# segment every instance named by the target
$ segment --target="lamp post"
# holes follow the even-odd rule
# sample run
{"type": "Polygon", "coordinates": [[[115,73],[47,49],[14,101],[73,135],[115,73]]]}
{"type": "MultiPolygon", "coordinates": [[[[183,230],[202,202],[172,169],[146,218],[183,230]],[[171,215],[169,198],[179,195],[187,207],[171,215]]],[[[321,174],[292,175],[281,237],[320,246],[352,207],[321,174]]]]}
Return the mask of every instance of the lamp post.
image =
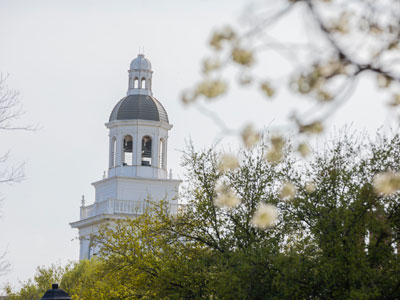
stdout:
{"type": "Polygon", "coordinates": [[[58,284],[53,284],[52,287],[52,289],[47,290],[43,296],[40,300],[47,300],[51,299],[56,300],[71,300],[71,298],[64,290],[60,289],[59,290],[58,284]]]}

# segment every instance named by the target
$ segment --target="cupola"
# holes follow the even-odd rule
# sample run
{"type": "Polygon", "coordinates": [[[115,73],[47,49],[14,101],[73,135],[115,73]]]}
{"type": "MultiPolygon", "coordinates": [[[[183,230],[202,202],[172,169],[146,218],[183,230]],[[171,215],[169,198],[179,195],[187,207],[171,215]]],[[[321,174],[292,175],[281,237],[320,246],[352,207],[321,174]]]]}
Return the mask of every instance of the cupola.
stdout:
{"type": "Polygon", "coordinates": [[[151,64],[149,60],[145,58],[145,54],[138,54],[137,58],[133,59],[130,65],[130,69],[128,70],[129,74],[129,80],[128,95],[152,95],[152,73],[153,73],[151,64]]]}

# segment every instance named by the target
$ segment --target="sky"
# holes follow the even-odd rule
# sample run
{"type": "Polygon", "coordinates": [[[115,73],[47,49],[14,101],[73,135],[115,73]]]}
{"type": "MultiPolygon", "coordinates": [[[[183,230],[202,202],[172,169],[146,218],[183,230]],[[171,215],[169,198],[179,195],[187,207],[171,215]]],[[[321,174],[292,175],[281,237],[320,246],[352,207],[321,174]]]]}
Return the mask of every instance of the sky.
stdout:
{"type": "MultiPolygon", "coordinates": [[[[58,1],[0,0],[0,72],[9,75],[7,81],[9,86],[19,91],[25,113],[17,124],[30,124],[36,127],[36,131],[0,131],[0,154],[10,150],[9,166],[25,162],[25,180],[17,184],[0,186],[0,191],[4,199],[0,213],[0,253],[5,251],[13,269],[5,276],[0,277],[0,288],[8,281],[14,286],[33,276],[38,265],[48,266],[53,263],[63,264],[78,259],[79,251],[76,229],[71,229],[69,223],[78,220],[81,196],[85,195],[87,204],[94,202],[94,190],[91,183],[101,179],[108,166],[108,133],[105,126],[114,105],[126,95],[129,62],[144,48],[144,53],[153,65],[153,94],[166,108],[173,127],[169,136],[168,168],[172,169],[175,178],[184,179],[184,171],[180,165],[181,152],[190,138],[197,148],[212,146],[217,141],[219,129],[211,119],[194,108],[182,105],[180,98],[183,90],[194,85],[201,77],[201,62],[210,51],[207,45],[212,31],[229,23],[238,23],[249,1],[239,0],[172,0],[168,1],[156,0],[80,0],[58,1]]],[[[228,126],[238,129],[251,120],[258,129],[282,122],[288,114],[289,107],[308,106],[302,102],[294,103],[289,93],[282,91],[274,101],[268,101],[257,91],[232,88],[224,99],[215,103],[202,103],[204,107],[220,116],[228,126]]],[[[390,118],[371,79],[367,77],[353,95],[352,100],[343,107],[330,122],[331,130],[350,123],[352,128],[372,133],[382,126],[387,127],[390,118]]],[[[302,17],[294,15],[275,29],[275,34],[302,39],[307,37],[306,28],[295,26],[302,17]]],[[[285,63],[278,58],[262,62],[268,75],[280,74],[285,63]]],[[[237,149],[237,137],[226,137],[219,143],[226,149],[237,149]]]]}

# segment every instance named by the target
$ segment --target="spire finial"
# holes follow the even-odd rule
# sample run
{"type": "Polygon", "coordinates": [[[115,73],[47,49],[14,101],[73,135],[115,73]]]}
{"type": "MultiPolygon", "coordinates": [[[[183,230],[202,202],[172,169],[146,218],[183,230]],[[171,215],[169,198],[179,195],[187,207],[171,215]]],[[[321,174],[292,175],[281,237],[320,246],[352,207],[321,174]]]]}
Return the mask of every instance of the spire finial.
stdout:
{"type": "Polygon", "coordinates": [[[138,55],[138,56],[143,55],[144,57],[144,53],[145,49],[144,51],[145,47],[143,46],[139,46],[138,55]]]}

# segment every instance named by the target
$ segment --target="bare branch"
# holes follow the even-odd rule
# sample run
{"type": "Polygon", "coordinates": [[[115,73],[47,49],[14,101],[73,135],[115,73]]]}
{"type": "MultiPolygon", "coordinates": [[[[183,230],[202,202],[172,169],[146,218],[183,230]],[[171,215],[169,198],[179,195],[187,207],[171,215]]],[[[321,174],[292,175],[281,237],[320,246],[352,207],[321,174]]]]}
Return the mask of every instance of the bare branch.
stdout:
{"type": "Polygon", "coordinates": [[[19,119],[24,113],[19,93],[17,90],[10,89],[6,83],[8,76],[0,73],[0,130],[36,130],[35,126],[27,125],[14,125],[15,121],[19,119]]]}
{"type": "MultiPolygon", "coordinates": [[[[31,126],[21,125],[15,125],[15,121],[19,119],[24,113],[22,109],[22,106],[18,92],[9,88],[6,83],[7,76],[0,73],[0,130],[35,130],[35,128],[31,126]]],[[[8,151],[0,156],[0,183],[8,183],[8,184],[20,182],[24,179],[24,170],[25,162],[16,167],[3,167],[1,164],[7,163],[10,151],[8,151]]],[[[0,276],[7,274],[10,269],[10,263],[5,259],[6,253],[5,251],[4,253],[0,255],[0,276]]],[[[3,200],[0,196],[0,205],[3,200]]]]}
{"type": "Polygon", "coordinates": [[[5,260],[6,252],[4,252],[4,253],[0,255],[0,276],[3,276],[9,272],[11,267],[10,263],[5,260]]]}
{"type": "Polygon", "coordinates": [[[24,175],[24,171],[25,163],[23,163],[16,167],[6,168],[4,170],[0,171],[0,184],[3,183],[10,183],[8,184],[21,182],[25,177],[24,175]]]}
{"type": "MultiPolygon", "coordinates": [[[[343,47],[342,48],[333,36],[333,31],[329,28],[324,23],[321,17],[316,10],[312,0],[305,0],[309,9],[311,14],[321,30],[324,34],[326,38],[337,53],[340,60],[347,64],[352,65],[356,67],[354,74],[356,76],[366,71],[371,71],[383,75],[392,80],[400,81],[400,76],[394,74],[380,66],[375,66],[373,60],[368,63],[362,63],[357,61],[348,54],[343,47]]],[[[383,51],[389,49],[382,46],[382,48],[377,55],[382,54],[383,51]]],[[[390,41],[388,46],[395,41],[399,42],[398,41],[398,36],[395,40],[390,41]]]]}
{"type": "Polygon", "coordinates": [[[6,83],[7,76],[0,74],[0,127],[3,129],[12,129],[13,127],[12,122],[20,117],[23,113],[18,92],[9,88],[6,83]]]}

